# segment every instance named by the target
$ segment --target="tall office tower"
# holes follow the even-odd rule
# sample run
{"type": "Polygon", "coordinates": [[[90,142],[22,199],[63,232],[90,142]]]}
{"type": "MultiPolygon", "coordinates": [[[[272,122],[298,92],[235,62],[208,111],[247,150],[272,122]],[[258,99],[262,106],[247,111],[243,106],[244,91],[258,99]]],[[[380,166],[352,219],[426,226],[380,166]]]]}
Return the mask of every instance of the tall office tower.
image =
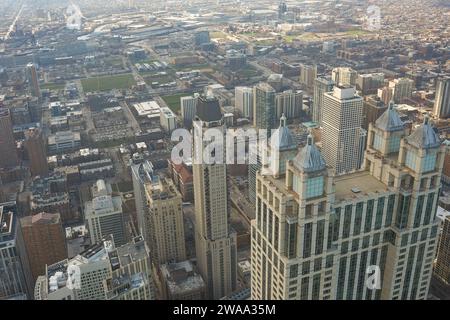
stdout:
{"type": "Polygon", "coordinates": [[[58,213],[54,214],[44,212],[31,216],[27,216],[20,219],[20,223],[30,265],[34,282],[38,276],[44,274],[46,264],[52,264],[67,258],[67,248],[65,240],[65,234],[61,222],[60,216],[58,213]]]}
{"type": "Polygon", "coordinates": [[[377,94],[377,95],[384,104],[387,105],[393,100],[393,88],[391,88],[387,86],[387,87],[382,88],[378,89],[377,94]]]}
{"type": "Polygon", "coordinates": [[[315,79],[317,78],[317,67],[316,65],[312,66],[301,64],[300,67],[300,77],[299,82],[304,85],[308,88],[313,88],[315,79]]]}
{"type": "Polygon", "coordinates": [[[275,105],[275,98],[276,92],[269,84],[265,83],[258,83],[253,89],[253,124],[256,129],[268,129],[268,136],[270,136],[270,130],[275,128],[276,124],[275,105]]]}
{"type": "Polygon", "coordinates": [[[0,203],[0,300],[16,299],[25,300],[32,296],[33,280],[31,275],[31,271],[25,246],[17,214],[17,208],[15,202],[0,203]]]}
{"type": "Polygon", "coordinates": [[[357,76],[356,83],[356,89],[360,91],[362,96],[370,94],[375,94],[379,88],[381,88],[384,84],[384,74],[382,73],[374,73],[370,74],[361,74],[357,76]]]}
{"type": "Polygon", "coordinates": [[[122,209],[122,203],[121,196],[112,196],[112,192],[110,184],[106,184],[105,180],[98,180],[92,189],[93,193],[93,200],[85,203],[85,218],[89,230],[91,241],[93,244],[101,242],[103,238],[113,234],[114,242],[118,245],[122,245],[126,243],[126,231],[122,209]]]}
{"type": "MultiPolygon", "coordinates": [[[[207,143],[194,137],[194,156],[193,171],[196,226],[195,231],[196,235],[195,243],[198,268],[206,284],[208,297],[212,299],[219,299],[231,293],[236,287],[237,266],[236,245],[236,233],[230,228],[230,213],[227,168],[224,159],[219,163],[208,164],[198,158],[203,152],[207,143]]],[[[202,103],[199,103],[197,110],[197,119],[194,123],[194,131],[199,133],[211,128],[224,131],[223,120],[217,100],[213,98],[201,97],[202,103]]],[[[216,151],[214,155],[219,156],[220,152],[216,151]]]]}
{"type": "Polygon", "coordinates": [[[66,259],[51,265],[47,265],[44,274],[38,277],[34,290],[35,300],[153,300],[155,286],[151,269],[151,262],[147,245],[142,237],[136,237],[130,242],[117,248],[112,237],[107,238],[71,259],[66,259]]]}
{"type": "Polygon", "coordinates": [[[389,300],[408,299],[427,299],[436,244],[438,227],[435,217],[444,152],[438,137],[428,123],[423,124],[408,136],[396,111],[389,108],[376,123],[370,125],[368,149],[366,153],[364,171],[333,177],[331,167],[327,167],[324,159],[310,137],[306,146],[302,149],[294,160],[288,162],[286,176],[278,178],[258,175],[256,219],[252,221],[252,299],[322,299],[326,300],[379,299],[389,300]]]}
{"type": "Polygon", "coordinates": [[[12,167],[17,166],[19,161],[16,150],[16,146],[13,134],[12,122],[10,112],[10,110],[5,108],[0,108],[0,167],[12,167]]]}
{"type": "Polygon", "coordinates": [[[181,97],[180,100],[181,110],[182,120],[185,127],[190,128],[192,127],[192,122],[194,119],[196,114],[196,110],[198,95],[196,92],[193,96],[189,96],[181,97]]]}
{"type": "Polygon", "coordinates": [[[248,87],[236,87],[235,90],[235,108],[239,110],[242,116],[249,119],[253,119],[253,89],[248,87]]]}
{"type": "Polygon", "coordinates": [[[150,183],[145,184],[146,196],[149,210],[145,217],[145,221],[148,225],[148,235],[150,251],[152,256],[152,261],[157,265],[174,262],[178,262],[186,260],[186,255],[182,206],[182,197],[170,178],[166,178],[155,175],[153,175],[150,183]]]}
{"type": "Polygon", "coordinates": [[[351,68],[345,67],[337,67],[339,68],[334,68],[332,71],[332,79],[336,85],[349,86],[355,86],[356,84],[357,77],[358,75],[356,71],[351,68]]]}
{"type": "Polygon", "coordinates": [[[437,81],[436,89],[435,102],[433,112],[436,117],[443,119],[450,117],[450,76],[445,78],[439,79],[437,81]]]}
{"type": "Polygon", "coordinates": [[[148,220],[147,218],[149,210],[145,187],[146,184],[152,183],[154,173],[153,164],[149,161],[142,161],[144,162],[135,163],[131,165],[131,174],[132,178],[136,209],[137,223],[138,233],[142,235],[148,246],[150,247],[150,242],[149,231],[148,220]]]}
{"type": "Polygon", "coordinates": [[[357,95],[354,87],[344,86],[335,86],[333,92],[325,93],[323,101],[323,131],[322,135],[323,149],[323,154],[327,164],[333,167],[337,175],[359,169],[359,156],[362,118],[363,116],[363,99],[357,95]]]}
{"type": "Polygon", "coordinates": [[[406,78],[398,78],[400,79],[395,79],[389,82],[389,88],[391,88],[394,102],[398,104],[403,102],[404,100],[412,97],[414,82],[413,80],[406,78]]]}
{"type": "Polygon", "coordinates": [[[312,118],[314,122],[318,123],[319,126],[322,126],[323,99],[324,92],[325,93],[333,91],[334,83],[335,82],[328,77],[320,77],[315,80],[314,89],[314,96],[313,107],[312,118]]]}
{"type": "Polygon", "coordinates": [[[378,96],[374,95],[373,96],[369,96],[364,99],[363,106],[363,116],[362,127],[367,131],[370,123],[374,123],[385,111],[388,107],[388,105],[383,102],[378,96]]]}
{"type": "Polygon", "coordinates": [[[442,233],[441,233],[438,247],[437,252],[436,262],[434,267],[433,276],[434,288],[438,295],[446,296],[448,298],[450,295],[450,216],[445,216],[443,223],[442,233]]]}
{"type": "Polygon", "coordinates": [[[46,139],[43,138],[42,131],[37,128],[33,128],[25,131],[25,148],[28,154],[29,159],[30,163],[30,168],[32,176],[46,176],[48,173],[47,152],[46,139]]]}
{"type": "Polygon", "coordinates": [[[275,115],[278,120],[284,114],[288,118],[299,118],[301,114],[303,102],[303,93],[304,92],[300,91],[287,90],[276,94],[275,99],[275,106],[276,110],[275,115]]]}
{"type": "Polygon", "coordinates": [[[31,88],[31,93],[32,91],[33,96],[37,97],[41,96],[39,84],[39,81],[37,72],[36,65],[32,63],[28,63],[26,69],[26,76],[28,83],[31,88]]]}

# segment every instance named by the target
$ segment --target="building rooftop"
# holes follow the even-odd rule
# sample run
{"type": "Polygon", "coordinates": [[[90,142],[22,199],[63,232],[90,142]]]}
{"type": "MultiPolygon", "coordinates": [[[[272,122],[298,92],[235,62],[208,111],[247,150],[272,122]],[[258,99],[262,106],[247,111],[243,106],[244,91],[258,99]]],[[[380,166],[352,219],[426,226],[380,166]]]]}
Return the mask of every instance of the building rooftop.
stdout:
{"type": "Polygon", "coordinates": [[[22,227],[34,225],[32,224],[56,224],[60,222],[60,214],[58,213],[52,213],[42,212],[31,216],[27,216],[20,219],[22,227]]]}
{"type": "Polygon", "coordinates": [[[426,116],[423,124],[419,126],[413,131],[411,135],[406,138],[409,143],[414,146],[421,149],[425,149],[436,148],[441,145],[441,141],[438,134],[434,130],[430,123],[429,124],[429,120],[426,116]]]}
{"type": "Polygon", "coordinates": [[[389,132],[403,130],[404,128],[404,124],[396,110],[394,109],[394,105],[392,101],[389,105],[388,109],[377,119],[375,123],[376,127],[389,132]]]}
{"type": "Polygon", "coordinates": [[[362,172],[358,172],[335,177],[334,181],[335,185],[335,194],[336,204],[340,201],[365,196],[376,193],[384,193],[389,191],[388,187],[370,174],[367,170],[362,172]]]}
{"type": "Polygon", "coordinates": [[[314,145],[313,138],[310,134],[308,137],[306,146],[301,149],[293,161],[294,166],[298,169],[305,172],[311,172],[318,171],[322,170],[326,168],[326,163],[318,148],[314,145]]]}
{"type": "Polygon", "coordinates": [[[180,294],[191,291],[196,290],[201,290],[205,287],[205,283],[203,279],[200,274],[196,273],[191,262],[187,261],[177,263],[169,264],[165,264],[161,266],[161,271],[166,280],[169,289],[172,294],[180,294]]]}

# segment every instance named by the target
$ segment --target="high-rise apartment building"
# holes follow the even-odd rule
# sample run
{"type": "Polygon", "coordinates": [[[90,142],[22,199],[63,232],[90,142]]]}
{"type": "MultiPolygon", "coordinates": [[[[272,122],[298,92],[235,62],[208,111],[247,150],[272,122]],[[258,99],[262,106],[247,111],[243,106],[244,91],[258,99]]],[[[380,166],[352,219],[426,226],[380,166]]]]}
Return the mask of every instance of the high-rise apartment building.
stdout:
{"type": "Polygon", "coordinates": [[[148,208],[148,212],[144,216],[144,223],[147,224],[147,236],[153,263],[158,265],[167,263],[185,261],[186,255],[182,206],[182,197],[170,178],[167,178],[152,174],[151,181],[145,184],[145,189],[148,208]]]}
{"type": "Polygon", "coordinates": [[[381,88],[384,84],[384,74],[382,73],[374,73],[370,74],[361,74],[357,76],[356,83],[356,89],[360,91],[362,96],[370,94],[375,94],[379,88],[381,88]]]}
{"type": "Polygon", "coordinates": [[[398,78],[400,79],[395,79],[389,82],[389,87],[392,91],[393,97],[394,102],[398,104],[404,102],[404,100],[412,97],[412,94],[414,85],[414,81],[410,79],[406,78],[398,78]]]}
{"type": "Polygon", "coordinates": [[[0,108],[0,167],[12,167],[17,166],[19,161],[18,158],[15,141],[13,134],[12,122],[10,112],[10,110],[6,108],[0,108]]]}
{"type": "Polygon", "coordinates": [[[17,212],[17,207],[15,202],[0,203],[0,300],[24,300],[29,299],[32,295],[33,281],[31,271],[17,212]]]}
{"type": "Polygon", "coordinates": [[[312,120],[322,127],[323,100],[324,93],[333,91],[334,81],[330,78],[324,77],[320,77],[315,80],[314,89],[314,97],[312,115],[312,120]]]}
{"type": "Polygon", "coordinates": [[[253,119],[253,89],[249,87],[236,87],[235,90],[235,108],[239,110],[242,116],[249,119],[253,119]]]}
{"type": "Polygon", "coordinates": [[[332,79],[336,85],[347,86],[355,86],[358,75],[356,71],[351,68],[345,67],[337,67],[339,68],[334,68],[332,71],[332,79]]]}
{"type": "Polygon", "coordinates": [[[30,168],[32,176],[46,176],[48,173],[47,152],[46,139],[44,139],[42,131],[38,128],[33,128],[25,131],[25,148],[27,152],[30,163],[30,168]]]}
{"type": "Polygon", "coordinates": [[[391,88],[387,86],[388,87],[384,87],[377,90],[377,95],[384,104],[387,105],[393,100],[393,88],[391,88]]]}
{"type": "Polygon", "coordinates": [[[125,244],[127,239],[122,208],[122,203],[121,196],[112,196],[111,186],[103,180],[98,180],[92,189],[93,193],[93,200],[85,203],[85,218],[89,231],[92,244],[99,243],[106,237],[112,235],[116,244],[121,245],[125,244]]]}
{"type": "Polygon", "coordinates": [[[39,82],[36,66],[36,65],[32,63],[28,63],[26,69],[26,77],[32,93],[34,97],[40,97],[41,95],[40,91],[39,82]]]}
{"type": "Polygon", "coordinates": [[[194,120],[196,113],[196,109],[198,97],[198,94],[194,94],[193,96],[189,96],[181,97],[180,100],[181,110],[182,120],[185,127],[190,128],[192,127],[192,121],[194,120]]]}
{"type": "Polygon", "coordinates": [[[392,300],[427,299],[432,266],[437,244],[438,224],[435,217],[444,153],[437,135],[426,121],[409,135],[395,110],[390,107],[376,123],[370,125],[368,136],[368,147],[363,171],[334,177],[332,168],[326,165],[325,160],[309,135],[307,144],[287,166],[286,175],[278,177],[258,175],[256,219],[252,221],[252,299],[276,299],[371,300],[375,299],[392,300]]]}
{"type": "Polygon", "coordinates": [[[300,77],[299,82],[304,85],[308,88],[313,88],[315,79],[317,78],[317,65],[313,65],[313,66],[301,64],[300,67],[300,77]]]}
{"type": "MultiPolygon", "coordinates": [[[[207,296],[212,299],[219,299],[231,293],[236,287],[237,266],[236,233],[230,228],[230,210],[227,168],[223,157],[219,163],[205,163],[200,157],[207,143],[194,137],[193,168],[195,211],[196,222],[195,235],[195,243],[198,268],[206,284],[207,296]]],[[[217,100],[206,99],[211,103],[201,103],[201,109],[197,111],[197,119],[194,123],[194,131],[203,132],[207,129],[213,128],[224,132],[223,120],[217,100]],[[208,110],[201,110],[208,105],[208,110]]],[[[220,151],[216,151],[215,156],[219,157],[220,151]]]]}
{"type": "Polygon", "coordinates": [[[436,117],[443,119],[450,117],[450,76],[445,78],[439,79],[437,81],[435,98],[435,102],[433,112],[436,117]]]}
{"type": "Polygon", "coordinates": [[[34,300],[153,300],[155,290],[148,247],[142,237],[136,237],[129,243],[122,246],[116,247],[112,238],[108,237],[71,259],[66,259],[45,267],[45,274],[38,277],[34,290],[34,300]]]}
{"type": "Polygon", "coordinates": [[[268,130],[268,136],[270,136],[270,130],[275,128],[276,124],[275,103],[275,98],[276,92],[269,84],[265,83],[258,83],[253,89],[253,97],[254,101],[253,106],[253,124],[256,129],[264,129],[268,130]]]}
{"type": "Polygon", "coordinates": [[[323,128],[322,140],[323,146],[323,154],[327,164],[333,167],[337,175],[359,169],[361,128],[363,115],[363,99],[357,95],[354,87],[344,86],[335,86],[333,92],[325,93],[323,101],[323,118],[322,122],[323,128]]]}
{"type": "Polygon", "coordinates": [[[67,258],[67,249],[64,230],[61,223],[60,215],[57,213],[54,214],[43,212],[38,214],[21,218],[20,222],[25,245],[27,252],[33,278],[35,282],[38,276],[44,274],[46,265],[52,264],[67,258]]]}
{"type": "Polygon", "coordinates": [[[300,91],[287,90],[282,92],[276,93],[275,100],[275,110],[276,108],[275,115],[278,120],[284,114],[287,118],[291,119],[299,118],[301,114],[302,110],[303,101],[303,93],[304,92],[300,91]]]}

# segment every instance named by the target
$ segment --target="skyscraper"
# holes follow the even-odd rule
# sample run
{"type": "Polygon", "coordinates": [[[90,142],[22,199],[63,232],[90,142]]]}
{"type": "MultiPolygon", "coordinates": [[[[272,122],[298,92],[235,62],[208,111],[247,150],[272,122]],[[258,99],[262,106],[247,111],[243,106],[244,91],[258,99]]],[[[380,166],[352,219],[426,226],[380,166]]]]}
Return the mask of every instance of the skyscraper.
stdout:
{"type": "Polygon", "coordinates": [[[33,281],[31,271],[25,246],[17,214],[17,207],[15,202],[0,203],[0,300],[15,299],[29,299],[32,295],[33,281]]]}
{"type": "Polygon", "coordinates": [[[192,127],[192,121],[194,120],[196,113],[196,108],[197,104],[198,94],[194,94],[194,96],[188,96],[182,97],[180,98],[181,110],[182,120],[185,127],[190,128],[192,127]]]}
{"type": "Polygon", "coordinates": [[[391,88],[394,102],[398,104],[403,103],[405,99],[411,98],[413,90],[414,85],[414,81],[410,79],[406,78],[398,78],[400,79],[395,79],[389,82],[389,88],[391,88]]]}
{"type": "Polygon", "coordinates": [[[36,97],[40,97],[41,93],[40,92],[39,81],[37,73],[36,65],[32,63],[28,63],[26,69],[26,75],[28,83],[31,89],[32,94],[36,97]]]}
{"type": "Polygon", "coordinates": [[[239,110],[243,117],[251,119],[253,119],[253,89],[248,87],[236,87],[235,90],[235,108],[239,110]]]}
{"type": "Polygon", "coordinates": [[[427,122],[421,125],[409,136],[395,110],[391,108],[374,124],[370,124],[368,149],[366,153],[364,171],[334,177],[332,168],[326,165],[325,160],[309,135],[307,144],[287,166],[286,175],[278,177],[258,175],[256,219],[252,221],[252,299],[299,299],[348,300],[357,299],[374,300],[427,299],[438,229],[435,217],[440,179],[444,157],[444,147],[440,146],[439,138],[427,122]]]}
{"type": "Polygon", "coordinates": [[[314,90],[314,98],[313,105],[312,120],[322,127],[323,100],[324,93],[332,91],[334,86],[334,81],[331,80],[331,78],[322,77],[315,79],[314,90]]]}
{"type": "Polygon", "coordinates": [[[0,167],[12,167],[17,166],[19,161],[17,156],[15,140],[14,139],[11,119],[10,110],[5,108],[0,108],[0,167]]]}
{"type": "Polygon", "coordinates": [[[439,79],[437,81],[436,89],[435,102],[433,112],[436,117],[443,119],[450,117],[450,76],[445,78],[439,79]]]}
{"type": "Polygon", "coordinates": [[[36,281],[37,277],[45,273],[45,265],[52,264],[67,258],[67,248],[65,240],[65,236],[59,213],[53,214],[43,212],[38,214],[21,218],[20,221],[23,236],[30,264],[33,280],[36,281]]]}
{"type": "Polygon", "coordinates": [[[148,225],[148,234],[147,234],[152,260],[155,264],[159,265],[167,263],[185,261],[186,255],[182,206],[182,197],[170,178],[161,177],[153,174],[151,182],[145,184],[145,189],[148,206],[148,212],[144,217],[145,221],[148,225]]]}
{"type": "Polygon", "coordinates": [[[47,151],[46,143],[46,139],[43,138],[41,129],[36,128],[32,128],[25,132],[25,147],[29,158],[30,164],[30,168],[32,176],[44,176],[48,174],[47,151]]]}
{"type": "Polygon", "coordinates": [[[112,238],[108,237],[97,244],[93,245],[83,252],[71,259],[65,259],[51,265],[47,265],[43,274],[37,278],[34,290],[34,300],[151,300],[155,298],[154,292],[155,286],[153,278],[149,250],[142,237],[137,237],[125,245],[116,247],[112,238]]]}
{"type": "Polygon", "coordinates": [[[361,132],[363,105],[363,99],[357,95],[354,87],[344,86],[335,86],[333,92],[325,93],[323,101],[323,132],[322,136],[323,146],[323,154],[327,164],[333,167],[337,175],[359,169],[359,154],[361,138],[361,132]]]}
{"type": "Polygon", "coordinates": [[[336,85],[347,86],[355,86],[356,84],[357,77],[358,75],[356,71],[351,68],[345,67],[337,67],[339,68],[334,68],[332,71],[332,79],[336,85]]]}
{"type": "Polygon", "coordinates": [[[308,88],[313,88],[315,79],[317,78],[317,66],[315,65],[312,66],[308,65],[301,64],[300,67],[300,77],[299,82],[304,85],[308,88]]]}
{"type": "MultiPolygon", "coordinates": [[[[237,266],[236,239],[236,233],[230,228],[230,211],[227,169],[224,159],[219,163],[208,164],[198,158],[205,146],[203,140],[194,138],[194,158],[193,171],[196,225],[195,230],[196,236],[195,240],[196,252],[199,270],[206,284],[208,297],[212,299],[219,299],[231,293],[236,287],[237,266]]],[[[223,131],[224,129],[218,101],[214,98],[202,97],[202,102],[197,110],[197,119],[194,123],[194,132],[200,133],[209,128],[213,128],[223,131]],[[202,109],[208,105],[208,110],[202,109]]],[[[217,157],[220,152],[216,151],[217,157]]]]}
{"type": "Polygon", "coordinates": [[[275,97],[276,91],[268,84],[263,82],[256,85],[253,89],[253,97],[254,101],[253,106],[253,124],[256,129],[264,129],[268,130],[268,136],[270,136],[270,130],[275,128],[276,124],[275,105],[275,97]]]}
{"type": "Polygon", "coordinates": [[[93,200],[85,203],[85,218],[89,231],[92,244],[99,243],[106,237],[112,235],[116,244],[121,245],[125,244],[127,239],[126,232],[122,210],[122,203],[121,196],[112,196],[111,186],[103,180],[98,180],[92,189],[93,191],[93,200]]]}
{"type": "Polygon", "coordinates": [[[278,120],[284,114],[286,118],[292,119],[299,118],[301,114],[303,102],[303,95],[302,91],[286,90],[282,92],[276,93],[275,100],[275,106],[276,110],[275,115],[278,120]]]}

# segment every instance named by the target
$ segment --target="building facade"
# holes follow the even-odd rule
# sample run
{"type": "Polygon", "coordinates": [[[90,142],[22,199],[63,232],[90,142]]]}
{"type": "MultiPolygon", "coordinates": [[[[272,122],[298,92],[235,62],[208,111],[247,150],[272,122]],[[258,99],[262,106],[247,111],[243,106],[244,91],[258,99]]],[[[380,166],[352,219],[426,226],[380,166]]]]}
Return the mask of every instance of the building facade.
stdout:
{"type": "Polygon", "coordinates": [[[182,207],[182,197],[170,178],[161,177],[157,175],[153,175],[151,181],[144,185],[148,209],[148,213],[144,214],[144,219],[143,223],[146,224],[147,237],[153,262],[157,265],[173,262],[179,262],[186,259],[186,254],[184,232],[184,225],[182,207]]]}
{"type": "Polygon", "coordinates": [[[12,122],[11,119],[10,110],[5,108],[0,108],[0,167],[13,167],[18,165],[19,161],[16,149],[16,146],[13,134],[12,122]]]}
{"type": "Polygon", "coordinates": [[[253,119],[253,89],[248,87],[236,87],[235,90],[235,108],[239,110],[242,116],[249,119],[253,119]]]}
{"type": "Polygon", "coordinates": [[[342,86],[335,86],[333,92],[324,94],[323,107],[323,132],[322,136],[323,148],[323,153],[328,165],[334,168],[337,175],[359,169],[361,134],[361,129],[363,114],[363,99],[357,95],[354,87],[342,86]]]}
{"type": "Polygon", "coordinates": [[[288,162],[285,176],[278,178],[258,175],[256,219],[252,221],[252,299],[352,300],[359,299],[407,300],[426,299],[429,288],[432,266],[437,244],[438,224],[435,217],[443,160],[443,149],[437,136],[427,122],[408,135],[396,112],[391,109],[376,124],[370,125],[368,148],[366,152],[364,171],[334,177],[332,171],[309,136],[307,144],[292,161],[288,162]]]}
{"type": "Polygon", "coordinates": [[[30,169],[32,176],[44,176],[48,174],[47,151],[47,147],[41,130],[36,128],[28,130],[25,134],[25,146],[28,156],[30,163],[30,169]]]}
{"type": "MultiPolygon", "coordinates": [[[[230,228],[230,207],[227,170],[227,166],[222,158],[222,163],[206,163],[199,158],[206,144],[200,139],[194,139],[194,152],[193,171],[196,227],[195,232],[195,243],[198,269],[206,284],[207,297],[211,299],[219,299],[231,293],[236,288],[237,266],[236,233],[230,228]]],[[[218,104],[214,104],[216,109],[207,113],[203,111],[197,114],[197,119],[194,123],[194,130],[201,132],[209,128],[214,128],[221,131],[225,135],[222,116],[220,112],[218,104]]]]}
{"type": "Polygon", "coordinates": [[[116,244],[121,245],[125,244],[127,238],[126,231],[122,209],[122,203],[121,196],[112,196],[111,186],[103,180],[98,180],[92,189],[93,189],[93,200],[86,202],[84,214],[89,231],[92,244],[101,243],[104,238],[112,235],[116,244]]]}
{"type": "Polygon", "coordinates": [[[33,278],[36,282],[37,277],[45,273],[45,266],[58,262],[67,258],[67,249],[64,231],[61,222],[60,214],[52,214],[43,212],[32,216],[27,216],[20,219],[21,228],[33,278]]]}
{"type": "Polygon", "coordinates": [[[17,207],[15,202],[0,203],[0,300],[17,299],[26,300],[32,297],[32,291],[33,281],[27,253],[17,214],[17,207]]]}
{"type": "Polygon", "coordinates": [[[436,117],[443,119],[450,117],[450,77],[439,79],[437,81],[435,98],[435,102],[433,112],[436,117]]]}
{"type": "Polygon", "coordinates": [[[334,82],[331,78],[320,77],[315,80],[314,89],[314,98],[313,105],[312,120],[322,127],[323,100],[324,93],[333,92],[334,82]]]}

